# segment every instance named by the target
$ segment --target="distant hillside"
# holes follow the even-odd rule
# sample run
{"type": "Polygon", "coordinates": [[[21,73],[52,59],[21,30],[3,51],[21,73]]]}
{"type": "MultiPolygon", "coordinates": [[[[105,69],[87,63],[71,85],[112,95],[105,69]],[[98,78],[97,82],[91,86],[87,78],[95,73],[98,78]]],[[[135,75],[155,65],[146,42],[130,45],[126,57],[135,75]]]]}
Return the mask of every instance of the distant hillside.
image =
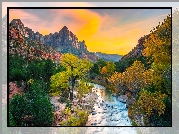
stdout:
{"type": "Polygon", "coordinates": [[[106,61],[110,61],[117,62],[121,59],[122,56],[117,54],[107,54],[99,52],[96,52],[95,55],[96,55],[102,59],[106,61]]]}

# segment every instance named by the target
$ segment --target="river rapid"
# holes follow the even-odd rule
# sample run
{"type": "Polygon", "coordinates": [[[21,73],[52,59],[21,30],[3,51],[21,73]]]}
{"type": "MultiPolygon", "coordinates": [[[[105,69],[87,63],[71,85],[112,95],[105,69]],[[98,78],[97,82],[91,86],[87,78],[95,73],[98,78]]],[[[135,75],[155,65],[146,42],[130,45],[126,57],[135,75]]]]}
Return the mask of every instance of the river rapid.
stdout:
{"type": "MultiPolygon", "coordinates": [[[[94,89],[93,87],[92,92],[95,92],[98,96],[98,98],[95,104],[94,103],[93,112],[88,116],[88,120],[86,126],[132,126],[131,123],[131,122],[128,116],[128,109],[126,108],[126,104],[121,102],[114,96],[112,96],[111,91],[106,89],[102,86],[97,84],[94,84],[94,89]]],[[[122,132],[125,128],[130,134],[134,134],[136,133],[134,128],[129,127],[127,128],[121,127],[123,128],[118,127],[117,132],[122,132]]],[[[107,130],[96,127],[95,130],[101,132],[105,130],[106,132],[108,129],[107,130]]],[[[94,131],[92,128],[87,128],[89,129],[88,131],[89,133],[90,129],[94,131]]],[[[110,130],[109,128],[109,133],[111,133],[110,130]]]]}

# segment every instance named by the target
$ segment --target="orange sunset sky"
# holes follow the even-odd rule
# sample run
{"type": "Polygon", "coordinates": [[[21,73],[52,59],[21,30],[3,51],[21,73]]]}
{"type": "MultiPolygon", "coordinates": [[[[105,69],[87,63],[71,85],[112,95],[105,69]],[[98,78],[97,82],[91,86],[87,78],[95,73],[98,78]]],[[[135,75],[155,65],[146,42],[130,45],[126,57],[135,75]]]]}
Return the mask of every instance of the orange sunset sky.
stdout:
{"type": "Polygon", "coordinates": [[[159,22],[162,22],[167,15],[172,13],[170,9],[9,9],[9,22],[13,19],[21,19],[22,23],[27,27],[31,28],[35,32],[39,32],[44,35],[48,35],[48,34],[60,31],[63,26],[67,26],[70,31],[71,31],[78,37],[79,41],[85,40],[88,50],[92,52],[101,52],[109,54],[116,54],[125,55],[134,48],[137,44],[139,39],[143,36],[149,34],[151,30],[159,24],[159,22]]]}

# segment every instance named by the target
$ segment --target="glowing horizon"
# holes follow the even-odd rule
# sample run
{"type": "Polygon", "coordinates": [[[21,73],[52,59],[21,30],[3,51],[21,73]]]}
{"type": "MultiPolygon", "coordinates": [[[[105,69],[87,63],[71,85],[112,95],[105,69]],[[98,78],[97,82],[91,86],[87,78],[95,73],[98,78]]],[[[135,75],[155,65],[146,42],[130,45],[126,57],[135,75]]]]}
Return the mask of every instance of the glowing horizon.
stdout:
{"type": "Polygon", "coordinates": [[[49,35],[50,33],[54,33],[59,31],[64,27],[62,26],[67,26],[70,31],[74,33],[77,37],[79,41],[84,40],[86,44],[88,51],[93,52],[100,52],[108,54],[114,54],[125,55],[130,51],[138,44],[138,40],[145,35],[149,34],[151,30],[155,27],[161,22],[163,21],[167,14],[170,14],[170,9],[10,9],[9,14],[9,22],[13,19],[21,19],[22,23],[27,27],[31,28],[34,32],[38,32],[37,31],[43,35],[49,35]]]}

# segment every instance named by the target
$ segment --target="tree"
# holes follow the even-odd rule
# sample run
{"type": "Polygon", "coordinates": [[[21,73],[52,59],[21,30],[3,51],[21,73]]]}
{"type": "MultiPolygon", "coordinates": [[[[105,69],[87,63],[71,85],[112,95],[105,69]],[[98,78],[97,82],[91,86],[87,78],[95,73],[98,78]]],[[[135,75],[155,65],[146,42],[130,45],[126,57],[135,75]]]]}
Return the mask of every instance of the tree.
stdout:
{"type": "Polygon", "coordinates": [[[116,69],[115,66],[114,62],[108,62],[106,63],[107,65],[103,67],[102,68],[100,72],[101,74],[108,77],[113,74],[116,69]]]}
{"type": "Polygon", "coordinates": [[[77,96],[81,101],[81,99],[83,96],[83,95],[88,93],[92,91],[92,87],[94,86],[88,86],[86,82],[82,80],[79,82],[79,85],[77,89],[77,93],[78,92],[77,96]]]}
{"type": "Polygon", "coordinates": [[[55,75],[51,76],[50,92],[52,96],[62,95],[65,90],[67,91],[69,87],[69,82],[68,80],[70,76],[64,71],[62,72],[56,73],[55,75]]]}
{"type": "Polygon", "coordinates": [[[166,107],[164,103],[164,99],[168,96],[165,94],[160,93],[162,92],[157,92],[157,91],[153,93],[149,92],[151,91],[142,90],[140,94],[140,96],[137,102],[140,107],[140,109],[145,111],[148,116],[152,116],[150,115],[155,113],[153,112],[157,112],[159,116],[160,115],[165,113],[164,112],[166,107]]]}
{"type": "Polygon", "coordinates": [[[108,72],[106,66],[105,66],[101,69],[100,73],[102,74],[103,77],[103,75],[106,76],[108,72]]]}
{"type": "Polygon", "coordinates": [[[132,66],[127,68],[125,72],[123,72],[124,80],[126,87],[127,85],[128,90],[130,90],[132,94],[133,92],[134,94],[135,95],[139,92],[142,87],[146,86],[151,84],[152,75],[153,71],[151,70],[149,70],[145,71],[145,68],[143,64],[139,61],[135,61],[132,66]]]}
{"type": "Polygon", "coordinates": [[[163,24],[159,24],[154,30],[151,30],[150,37],[146,40],[144,44],[145,48],[143,52],[143,55],[146,57],[151,57],[152,63],[151,67],[154,71],[155,73],[154,77],[153,82],[158,88],[158,89],[162,89],[163,81],[162,76],[170,67],[171,69],[171,17],[169,14],[165,20],[164,18],[164,22],[161,23],[163,24]]]}
{"type": "MultiPolygon", "coordinates": [[[[18,94],[13,96],[12,100],[11,100],[9,105],[10,109],[10,119],[12,119],[14,120],[14,124],[18,126],[23,126],[26,124],[30,125],[34,124],[36,126],[48,126],[52,125],[53,119],[53,115],[52,106],[49,99],[48,94],[47,96],[45,89],[42,87],[44,86],[38,83],[42,83],[38,81],[34,81],[34,82],[30,84],[30,87],[26,94],[25,92],[21,95],[18,94]]],[[[42,84],[44,84],[43,82],[42,84]]]]}
{"type": "Polygon", "coordinates": [[[145,48],[143,52],[143,56],[150,59],[150,63],[151,63],[150,69],[149,70],[144,72],[144,76],[151,76],[143,82],[150,84],[146,87],[143,87],[143,91],[142,89],[139,95],[138,93],[138,100],[129,107],[130,118],[132,114],[134,117],[142,115],[146,116],[149,121],[149,125],[153,124],[159,126],[171,125],[171,71],[171,19],[170,14],[164,21],[151,31],[150,35],[148,39],[146,39],[144,44],[145,48]]]}
{"type": "Polygon", "coordinates": [[[125,72],[121,73],[116,72],[109,78],[109,82],[116,88],[119,89],[116,91],[123,90],[126,92],[128,92],[135,97],[136,97],[136,95],[140,90],[142,88],[151,84],[152,82],[153,70],[150,69],[146,70],[145,69],[144,65],[139,61],[135,61],[132,65],[132,66],[127,68],[125,72]]]}
{"type": "MultiPolygon", "coordinates": [[[[164,102],[167,97],[167,95],[160,92],[154,91],[156,92],[152,93],[151,92],[144,89],[140,91],[140,96],[137,102],[133,103],[129,110],[129,114],[130,118],[133,118],[137,116],[142,116],[145,121],[144,124],[147,125],[147,124],[150,125],[152,123],[157,122],[151,117],[156,116],[160,116],[165,113],[166,106],[164,102]]],[[[158,127],[158,124],[154,124],[157,125],[158,127]]],[[[160,125],[162,125],[161,123],[160,125]]]]}
{"type": "Polygon", "coordinates": [[[105,65],[106,67],[106,62],[104,60],[100,59],[98,59],[96,63],[98,67],[99,72],[99,74],[101,70],[105,65]]]}
{"type": "MultiPolygon", "coordinates": [[[[63,72],[63,76],[66,78],[64,79],[62,78],[66,82],[67,79],[69,84],[68,87],[70,94],[70,100],[73,100],[73,92],[75,84],[75,81],[80,78],[84,78],[85,76],[92,66],[92,63],[86,59],[80,59],[76,56],[72,54],[67,53],[63,55],[61,61],[62,66],[67,70],[63,72]]],[[[51,77],[51,85],[52,87],[57,88],[58,88],[64,83],[59,81],[61,80],[58,78],[61,78],[61,77],[57,75],[61,75],[62,73],[60,74],[55,74],[55,75],[51,77]],[[56,82],[59,84],[55,87],[55,81],[56,82]]],[[[56,89],[58,90],[60,89],[56,89]]]]}

